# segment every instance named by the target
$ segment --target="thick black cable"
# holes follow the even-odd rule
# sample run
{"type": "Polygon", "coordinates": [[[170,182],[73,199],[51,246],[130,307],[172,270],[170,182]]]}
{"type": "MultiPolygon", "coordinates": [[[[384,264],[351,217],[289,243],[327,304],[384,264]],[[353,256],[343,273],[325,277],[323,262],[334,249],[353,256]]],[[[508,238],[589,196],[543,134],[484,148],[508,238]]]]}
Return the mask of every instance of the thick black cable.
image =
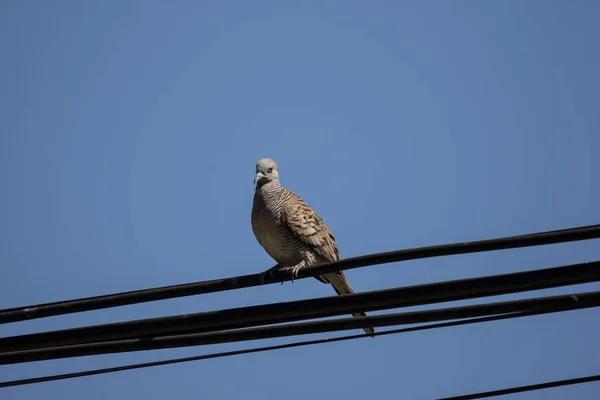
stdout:
{"type": "Polygon", "coordinates": [[[180,334],[191,331],[213,331],[287,322],[298,320],[327,317],[363,311],[370,311],[429,304],[544,289],[555,287],[600,281],[600,261],[536,270],[397,288],[346,295],[246,307],[166,317],[146,319],[0,338],[0,352],[4,352],[114,340],[132,339],[142,337],[180,334]]]}
{"type": "MultiPolygon", "coordinates": [[[[283,272],[276,272],[271,275],[256,274],[178,285],[99,296],[0,310],[0,324],[99,309],[215,292],[244,288],[290,280],[292,278],[283,272]]],[[[300,279],[338,270],[345,270],[373,265],[433,257],[463,254],[577,241],[600,238],[600,224],[580,227],[493,239],[416,248],[368,255],[344,259],[336,262],[303,268],[296,279],[300,279]]]]}
{"type": "Polygon", "coordinates": [[[547,382],[539,384],[529,385],[510,388],[498,390],[458,396],[439,399],[440,400],[469,400],[486,398],[500,396],[504,395],[544,389],[570,385],[585,383],[596,381],[600,381],[600,375],[594,375],[583,377],[563,380],[547,382]]]}
{"type": "Polygon", "coordinates": [[[297,342],[279,345],[266,346],[248,349],[214,353],[195,356],[172,359],[107,368],[83,371],[71,373],[46,376],[9,381],[0,382],[0,388],[75,378],[144,368],[158,366],[175,364],[194,361],[246,354],[319,344],[336,342],[377,336],[381,336],[411,332],[431,329],[448,327],[516,318],[568,311],[569,310],[559,310],[557,311],[523,312],[498,315],[490,317],[486,317],[467,319],[456,321],[432,324],[422,325],[415,327],[397,329],[377,332],[372,335],[368,334],[364,334],[350,335],[338,337],[297,342]]]}
{"type": "Polygon", "coordinates": [[[93,355],[148,350],[215,344],[319,333],[368,327],[375,327],[432,322],[528,311],[580,309],[600,306],[600,291],[594,292],[572,294],[467,306],[362,317],[307,322],[223,331],[198,333],[174,336],[134,339],[84,344],[4,353],[0,353],[0,365],[93,355]]]}

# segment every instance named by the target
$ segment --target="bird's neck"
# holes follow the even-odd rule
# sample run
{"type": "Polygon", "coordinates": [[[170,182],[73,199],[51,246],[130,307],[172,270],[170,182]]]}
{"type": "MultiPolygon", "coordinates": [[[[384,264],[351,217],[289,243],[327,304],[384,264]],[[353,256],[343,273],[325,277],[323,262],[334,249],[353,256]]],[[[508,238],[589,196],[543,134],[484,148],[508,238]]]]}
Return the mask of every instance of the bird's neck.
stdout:
{"type": "Polygon", "coordinates": [[[272,198],[279,196],[282,190],[284,190],[283,186],[280,184],[279,180],[272,180],[274,181],[267,182],[263,184],[258,184],[255,189],[257,194],[261,196],[264,200],[268,200],[272,198]]]}

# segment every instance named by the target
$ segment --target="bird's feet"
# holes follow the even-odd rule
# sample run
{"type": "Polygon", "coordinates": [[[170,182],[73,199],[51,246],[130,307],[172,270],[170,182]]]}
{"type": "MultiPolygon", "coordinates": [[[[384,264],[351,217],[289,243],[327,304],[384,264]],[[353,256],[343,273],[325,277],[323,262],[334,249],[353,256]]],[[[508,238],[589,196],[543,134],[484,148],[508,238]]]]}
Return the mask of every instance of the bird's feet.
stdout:
{"type": "MultiPolygon", "coordinates": [[[[268,275],[272,278],[274,278],[274,272],[280,269],[281,268],[280,264],[276,264],[276,265],[262,273],[261,275],[260,273],[260,280],[261,284],[264,284],[264,282],[266,275],[268,275]]],[[[283,284],[283,282],[280,283],[283,284]]]]}
{"type": "Polygon", "coordinates": [[[306,266],[306,262],[303,260],[294,266],[285,267],[281,268],[282,271],[289,272],[291,271],[292,279],[292,283],[296,277],[297,279],[298,273],[299,271],[306,266]]]}

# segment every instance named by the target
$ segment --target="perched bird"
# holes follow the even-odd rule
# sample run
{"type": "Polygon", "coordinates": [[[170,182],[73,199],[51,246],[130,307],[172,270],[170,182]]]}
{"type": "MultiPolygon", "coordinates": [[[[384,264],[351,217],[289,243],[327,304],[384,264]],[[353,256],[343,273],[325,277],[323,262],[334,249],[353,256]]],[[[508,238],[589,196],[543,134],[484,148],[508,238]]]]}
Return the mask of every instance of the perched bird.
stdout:
{"type": "MultiPolygon", "coordinates": [[[[274,268],[291,270],[294,276],[305,266],[336,261],[341,259],[335,237],[316,212],[299,196],[281,185],[278,174],[278,167],[275,161],[269,158],[263,158],[256,164],[255,191],[251,216],[252,229],[258,242],[278,264],[274,268]]],[[[355,293],[347,280],[343,271],[338,271],[314,277],[322,282],[331,284],[338,295],[355,293]]],[[[363,328],[367,334],[374,334],[374,328],[363,328]]],[[[363,312],[353,313],[354,317],[367,316],[363,312]]]]}

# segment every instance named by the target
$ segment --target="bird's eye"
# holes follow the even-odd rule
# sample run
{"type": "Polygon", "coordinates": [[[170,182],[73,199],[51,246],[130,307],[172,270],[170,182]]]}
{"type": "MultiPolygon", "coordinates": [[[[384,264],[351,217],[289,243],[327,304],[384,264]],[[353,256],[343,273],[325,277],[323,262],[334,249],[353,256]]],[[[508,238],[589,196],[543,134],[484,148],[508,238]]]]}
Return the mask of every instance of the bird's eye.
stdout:
{"type": "Polygon", "coordinates": [[[270,167],[269,167],[268,171],[270,174],[273,170],[273,166],[272,166],[270,167]]]}

